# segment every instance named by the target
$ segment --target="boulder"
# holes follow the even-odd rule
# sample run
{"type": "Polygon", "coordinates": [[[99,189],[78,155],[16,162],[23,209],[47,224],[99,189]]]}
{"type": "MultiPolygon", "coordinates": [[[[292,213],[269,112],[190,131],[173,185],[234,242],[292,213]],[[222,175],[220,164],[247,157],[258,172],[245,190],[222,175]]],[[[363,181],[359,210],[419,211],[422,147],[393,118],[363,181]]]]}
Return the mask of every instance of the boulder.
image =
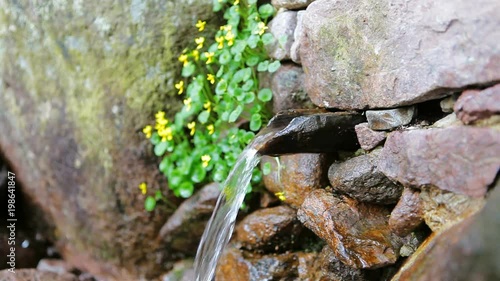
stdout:
{"type": "Polygon", "coordinates": [[[0,1],[0,26],[9,28],[1,29],[0,44],[0,132],[9,132],[0,134],[0,149],[16,174],[25,194],[41,208],[46,219],[54,228],[50,233],[59,251],[68,263],[93,274],[104,280],[128,280],[151,279],[168,269],[168,261],[171,253],[162,251],[164,244],[158,244],[155,238],[160,228],[172,211],[160,202],[154,212],[145,212],[144,207],[145,196],[137,188],[142,181],[148,184],[148,195],[153,195],[159,189],[174,206],[179,203],[168,190],[164,176],[159,173],[157,159],[153,154],[151,145],[141,132],[143,127],[154,120],[154,112],[165,109],[168,116],[173,116],[174,110],[182,106],[174,87],[181,65],[176,59],[181,52],[178,48],[196,37],[195,19],[209,20],[213,17],[211,0],[173,1],[158,1],[154,2],[106,0],[102,1],[21,1],[0,1]]]}
{"type": "Polygon", "coordinates": [[[468,86],[491,83],[500,79],[500,32],[498,28],[500,21],[496,11],[500,10],[500,2],[493,0],[484,0],[472,2],[467,0],[449,1],[416,0],[408,1],[399,0],[395,1],[384,0],[375,2],[367,0],[341,1],[317,0],[310,4],[302,18],[302,33],[300,45],[300,58],[306,75],[305,84],[306,90],[315,104],[321,107],[347,109],[390,108],[413,104],[442,97],[449,95],[450,89],[461,89],[468,86]]]}
{"type": "Polygon", "coordinates": [[[335,197],[324,189],[319,189],[311,192],[302,205],[297,214],[300,221],[318,236],[323,239],[334,252],[337,259],[348,266],[355,268],[377,268],[395,263],[399,256],[400,240],[390,232],[388,225],[389,210],[383,206],[361,203],[347,197],[335,197]]]}
{"type": "Polygon", "coordinates": [[[417,188],[428,185],[432,185],[444,190],[474,197],[480,197],[484,196],[497,175],[500,167],[500,131],[494,129],[459,126],[454,127],[408,130],[390,133],[386,141],[379,160],[379,168],[386,176],[407,186],[417,188]]]}
{"type": "Polygon", "coordinates": [[[273,43],[266,45],[267,52],[270,58],[278,60],[285,60],[290,59],[290,49],[294,39],[293,35],[296,27],[297,21],[297,12],[293,11],[284,10],[280,10],[270,22],[269,21],[268,28],[269,32],[274,36],[275,40],[273,43]]]}

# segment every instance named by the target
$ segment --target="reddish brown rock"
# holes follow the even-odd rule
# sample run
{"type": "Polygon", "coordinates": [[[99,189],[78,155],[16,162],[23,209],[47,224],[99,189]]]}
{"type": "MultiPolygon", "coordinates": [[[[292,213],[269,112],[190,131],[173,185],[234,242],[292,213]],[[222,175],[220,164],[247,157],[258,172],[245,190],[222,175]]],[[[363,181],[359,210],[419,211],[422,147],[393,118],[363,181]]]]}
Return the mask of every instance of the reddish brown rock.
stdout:
{"type": "Polygon", "coordinates": [[[465,124],[469,124],[481,119],[485,119],[496,114],[500,114],[500,84],[494,86],[481,91],[475,90],[469,90],[462,93],[454,105],[454,110],[458,118],[465,124]]]}
{"type": "Polygon", "coordinates": [[[498,243],[498,234],[500,230],[500,194],[499,185],[497,184],[483,211],[448,229],[431,235],[405,263],[400,270],[392,280],[397,281],[416,281],[439,280],[453,281],[488,280],[500,280],[500,268],[498,264],[500,257],[500,243],[498,243]]]}
{"type": "Polygon", "coordinates": [[[317,188],[323,188],[327,183],[326,172],[329,164],[328,157],[324,154],[308,154],[304,153],[300,154],[284,155],[277,158],[266,156],[262,158],[261,167],[267,163],[271,163],[271,173],[264,176],[264,183],[267,189],[273,193],[282,193],[282,198],[284,202],[295,208],[299,208],[308,193],[317,188]]]}
{"type": "Polygon", "coordinates": [[[379,168],[386,176],[407,186],[418,188],[428,185],[432,185],[444,190],[475,197],[483,197],[488,189],[493,182],[500,168],[500,131],[492,129],[459,126],[455,127],[400,131],[389,134],[383,149],[379,163],[379,168]]]}
{"type": "Polygon", "coordinates": [[[34,269],[16,269],[14,274],[6,269],[1,271],[0,272],[0,280],[5,281],[35,281],[33,280],[40,281],[78,281],[77,277],[72,274],[68,273],[64,273],[60,274],[52,272],[46,271],[42,271],[34,269]]]}
{"type": "Polygon", "coordinates": [[[359,281],[372,280],[374,279],[369,279],[365,271],[348,266],[341,262],[336,256],[333,250],[329,246],[325,246],[320,253],[314,263],[312,270],[312,276],[304,280],[313,281],[321,280],[324,281],[335,281],[354,280],[359,281]]]}
{"type": "Polygon", "coordinates": [[[299,256],[303,253],[287,253],[271,255],[261,255],[242,252],[234,247],[228,247],[224,252],[218,264],[218,267],[216,273],[216,281],[225,281],[246,280],[250,281],[273,280],[296,280],[298,274],[297,270],[299,261],[299,256]]]}
{"type": "Polygon", "coordinates": [[[299,220],[327,243],[334,252],[338,260],[351,267],[358,268],[377,268],[396,262],[400,247],[398,239],[391,234],[388,225],[389,210],[382,206],[360,203],[347,197],[337,198],[325,190],[319,189],[311,192],[304,202],[298,213],[299,220]]]}
{"type": "Polygon", "coordinates": [[[304,73],[301,67],[291,63],[283,63],[281,67],[271,76],[271,87],[273,94],[273,112],[277,113],[284,110],[293,109],[300,109],[311,108],[312,104],[304,89],[304,73]]]}
{"type": "Polygon", "coordinates": [[[396,203],[401,195],[403,188],[402,186],[389,180],[378,168],[378,159],[380,150],[377,150],[372,153],[354,157],[343,162],[332,164],[328,172],[328,176],[332,189],[342,194],[345,194],[361,202],[384,204],[392,204],[396,203]]]}
{"type": "Polygon", "coordinates": [[[244,248],[252,250],[278,250],[286,249],[295,242],[302,229],[301,225],[297,219],[295,210],[287,206],[277,206],[277,207],[262,209],[256,211],[247,216],[240,222],[236,228],[236,239],[244,248]]]}
{"type": "Polygon", "coordinates": [[[399,236],[403,237],[409,234],[423,222],[423,204],[420,198],[420,192],[417,190],[409,188],[405,188],[399,201],[396,206],[391,213],[389,220],[389,225],[391,230],[399,236]]]}
{"type": "Polygon", "coordinates": [[[499,33],[500,17],[496,14],[500,7],[500,2],[493,0],[484,0],[472,2],[467,0],[451,1],[416,0],[408,1],[369,1],[365,0],[343,1],[317,0],[309,5],[303,17],[303,40],[300,44],[300,54],[306,77],[306,90],[315,104],[322,107],[348,109],[389,108],[412,104],[445,96],[449,94],[450,89],[458,89],[471,85],[489,83],[500,80],[500,56],[499,33]]]}
{"type": "Polygon", "coordinates": [[[265,46],[268,54],[272,58],[278,60],[283,60],[290,59],[290,49],[294,39],[293,36],[296,27],[297,21],[297,12],[285,10],[280,10],[276,15],[268,24],[268,31],[273,35],[275,39],[274,43],[265,46]]]}
{"type": "Polygon", "coordinates": [[[201,237],[207,223],[210,218],[220,192],[219,185],[214,182],[205,186],[199,191],[180,205],[175,212],[162,227],[156,239],[165,241],[173,250],[184,253],[195,254],[201,237]]]}
{"type": "Polygon", "coordinates": [[[358,141],[359,142],[362,149],[366,150],[370,150],[374,148],[378,145],[384,140],[386,139],[386,132],[373,130],[369,127],[368,123],[362,123],[355,126],[355,130],[357,135],[358,141]]]}
{"type": "Polygon", "coordinates": [[[420,195],[424,220],[431,230],[435,231],[439,231],[464,220],[482,209],[485,203],[485,198],[472,198],[468,196],[445,191],[431,186],[427,186],[422,188],[420,195]]]}

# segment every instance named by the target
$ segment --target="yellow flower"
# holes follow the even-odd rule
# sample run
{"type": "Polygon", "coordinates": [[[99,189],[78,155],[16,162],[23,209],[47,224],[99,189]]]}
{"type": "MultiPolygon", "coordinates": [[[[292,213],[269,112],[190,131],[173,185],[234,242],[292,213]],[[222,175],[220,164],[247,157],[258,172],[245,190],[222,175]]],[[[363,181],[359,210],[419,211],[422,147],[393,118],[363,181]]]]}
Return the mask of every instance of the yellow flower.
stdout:
{"type": "Polygon", "coordinates": [[[215,125],[211,124],[207,126],[207,129],[209,133],[209,135],[212,135],[214,132],[214,126],[215,125]]]}
{"type": "Polygon", "coordinates": [[[149,125],[147,125],[147,126],[143,128],[143,132],[146,136],[146,138],[151,138],[152,132],[152,127],[149,125]]]}
{"type": "Polygon", "coordinates": [[[202,166],[205,167],[207,167],[211,159],[210,155],[203,155],[201,158],[202,162],[202,166]]]}
{"type": "Polygon", "coordinates": [[[184,81],[183,80],[179,81],[179,82],[175,84],[175,88],[178,89],[178,93],[179,95],[183,93],[184,87],[184,81]]]}
{"type": "Polygon", "coordinates": [[[178,60],[181,62],[183,62],[183,66],[186,66],[188,63],[188,56],[185,54],[181,54],[183,55],[179,56],[178,60]]]}
{"type": "Polygon", "coordinates": [[[144,182],[142,182],[139,186],[139,190],[140,188],[141,192],[143,195],[147,193],[147,184],[144,182]]]}
{"type": "Polygon", "coordinates": [[[166,128],[162,128],[158,130],[158,134],[161,138],[162,137],[161,141],[164,142],[168,140],[169,141],[173,139],[172,130],[171,126],[166,128]]]}
{"type": "Polygon", "coordinates": [[[203,106],[209,113],[211,110],[211,103],[212,102],[208,101],[204,103],[203,106]]]}
{"type": "Polygon", "coordinates": [[[195,26],[199,29],[197,30],[200,31],[200,32],[204,30],[205,29],[206,21],[204,21],[198,20],[198,21],[195,26]]]}
{"type": "Polygon", "coordinates": [[[239,0],[235,0],[233,4],[236,5],[238,5],[240,1],[239,0]]]}
{"type": "Polygon", "coordinates": [[[225,38],[228,42],[228,46],[232,46],[234,44],[234,40],[235,36],[233,32],[232,34],[232,31],[228,31],[226,35],[225,34],[225,38]]]}
{"type": "Polygon", "coordinates": [[[256,33],[260,35],[264,34],[265,30],[269,29],[268,28],[265,24],[264,22],[259,22],[257,26],[259,30],[256,33]]]}
{"type": "Polygon", "coordinates": [[[195,127],[196,125],[194,121],[187,124],[188,129],[190,129],[190,135],[193,136],[195,132],[195,127]]]}
{"type": "Polygon", "coordinates": [[[199,60],[199,52],[198,50],[194,50],[192,53],[193,56],[196,62],[197,61],[199,60]]]}
{"type": "Polygon", "coordinates": [[[183,102],[184,104],[187,108],[188,112],[191,108],[191,104],[192,102],[191,98],[187,98],[186,100],[185,98],[183,102]]]}
{"type": "Polygon", "coordinates": [[[229,31],[233,30],[232,29],[232,25],[224,25],[220,27],[220,30],[229,31]]]}
{"type": "Polygon", "coordinates": [[[215,76],[212,74],[207,74],[207,80],[211,83],[209,84],[214,84],[215,82],[215,76]]]}
{"type": "Polygon", "coordinates": [[[278,197],[279,200],[284,201],[286,200],[285,193],[283,192],[278,192],[274,194],[278,197]]]}
{"type": "Polygon", "coordinates": [[[224,38],[223,36],[218,36],[220,37],[216,37],[216,41],[218,44],[218,49],[222,49],[223,48],[224,38]]]}
{"type": "Polygon", "coordinates": [[[211,64],[209,63],[213,62],[214,57],[215,53],[213,52],[205,52],[204,54],[207,59],[206,64],[211,64]]]}
{"type": "Polygon", "coordinates": [[[155,115],[156,120],[160,120],[165,118],[165,112],[163,111],[158,111],[155,115]]]}
{"type": "Polygon", "coordinates": [[[205,38],[203,37],[198,37],[200,38],[195,38],[195,43],[198,44],[197,47],[197,49],[201,49],[202,48],[205,41],[205,38]]]}

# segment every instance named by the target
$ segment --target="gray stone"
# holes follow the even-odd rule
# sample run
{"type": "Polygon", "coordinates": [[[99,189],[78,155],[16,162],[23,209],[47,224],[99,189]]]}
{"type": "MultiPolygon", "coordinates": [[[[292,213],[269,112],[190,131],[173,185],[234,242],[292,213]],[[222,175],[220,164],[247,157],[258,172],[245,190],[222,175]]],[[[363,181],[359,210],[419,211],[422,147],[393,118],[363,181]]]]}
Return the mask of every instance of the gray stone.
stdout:
{"type": "Polygon", "coordinates": [[[500,19],[497,12],[500,8],[500,2],[495,0],[482,0],[473,2],[468,0],[446,1],[420,0],[375,1],[367,0],[341,1],[317,0],[309,5],[303,18],[303,33],[300,51],[301,60],[306,76],[306,90],[315,104],[321,107],[347,109],[390,108],[413,104],[446,96],[453,89],[461,89],[470,85],[485,84],[500,80],[500,19]]]}
{"type": "Polygon", "coordinates": [[[402,186],[391,181],[378,169],[378,151],[373,153],[358,156],[337,164],[333,164],[328,171],[328,176],[332,189],[340,193],[345,194],[361,202],[375,203],[380,204],[393,204],[397,202],[403,190],[402,186]]]}
{"type": "Polygon", "coordinates": [[[69,273],[73,270],[75,269],[75,268],[68,264],[63,260],[59,259],[55,259],[45,258],[40,260],[36,268],[37,270],[42,271],[48,271],[53,272],[59,274],[69,273]]]}
{"type": "Polygon", "coordinates": [[[433,122],[432,127],[437,128],[444,128],[452,126],[459,126],[464,124],[459,120],[458,119],[455,113],[451,113],[446,116],[440,119],[434,123],[433,122]]]}
{"type": "Polygon", "coordinates": [[[294,11],[280,10],[273,19],[269,22],[268,26],[268,30],[274,37],[276,39],[274,43],[265,46],[270,57],[277,60],[283,60],[290,59],[290,49],[294,40],[294,33],[297,23],[297,12],[294,11]]]}
{"type": "Polygon", "coordinates": [[[396,206],[392,211],[389,220],[389,226],[394,233],[401,237],[403,237],[409,234],[423,222],[424,213],[423,208],[423,203],[420,198],[420,194],[419,190],[408,188],[404,188],[402,195],[396,206]]]}
{"type": "Polygon", "coordinates": [[[493,115],[500,114],[500,84],[494,86],[481,91],[473,90],[466,91],[462,93],[455,104],[454,109],[457,116],[464,124],[468,124],[476,122],[476,121],[488,118],[493,115]]]}
{"type": "Polygon", "coordinates": [[[338,260],[347,265],[354,268],[376,268],[395,263],[399,255],[400,240],[391,234],[388,225],[389,210],[380,205],[361,203],[347,197],[337,198],[322,188],[310,192],[297,214],[299,220],[327,243],[334,252],[338,260]]]}
{"type": "Polygon", "coordinates": [[[290,50],[290,57],[292,61],[298,64],[301,64],[300,52],[300,48],[301,42],[305,41],[304,40],[304,34],[302,30],[303,28],[303,23],[302,25],[303,17],[305,11],[298,11],[297,16],[297,24],[293,35],[294,39],[290,50]]]}
{"type": "Polygon", "coordinates": [[[440,101],[440,106],[443,112],[448,113],[449,113],[453,112],[453,108],[458,98],[458,95],[454,94],[445,98],[440,101]]]}
{"type": "Polygon", "coordinates": [[[351,280],[361,281],[370,280],[366,275],[364,270],[360,269],[353,268],[344,264],[335,256],[335,252],[328,246],[324,246],[323,248],[314,262],[312,269],[312,273],[309,279],[304,279],[308,281],[325,280],[325,281],[330,280],[334,281],[351,280]]]}
{"type": "Polygon", "coordinates": [[[220,192],[219,185],[214,182],[205,186],[191,197],[186,200],[177,208],[175,212],[167,221],[160,230],[157,239],[161,241],[165,241],[171,249],[182,253],[195,254],[198,246],[199,241],[206,225],[211,216],[220,192]]]}
{"type": "Polygon", "coordinates": [[[475,197],[480,197],[484,196],[497,175],[500,167],[500,131],[488,128],[480,128],[465,126],[452,126],[454,127],[409,130],[390,133],[386,141],[380,157],[379,168],[386,176],[401,183],[405,186],[420,188],[424,186],[432,185],[444,190],[475,197]]]}
{"type": "Polygon", "coordinates": [[[370,128],[368,123],[362,123],[355,126],[355,130],[357,135],[358,142],[359,142],[362,149],[366,150],[370,150],[374,148],[378,145],[384,140],[386,139],[386,132],[373,130],[370,128]]]}
{"type": "Polygon", "coordinates": [[[304,73],[301,67],[291,63],[283,63],[279,69],[271,75],[271,84],[270,86],[273,93],[273,112],[277,113],[284,110],[295,109],[305,109],[313,107],[313,105],[304,89],[304,73]]]}
{"type": "Polygon", "coordinates": [[[298,9],[306,8],[309,4],[313,2],[315,0],[271,0],[271,4],[277,9],[283,8],[291,10],[298,9]]]}
{"type": "Polygon", "coordinates": [[[413,106],[407,107],[393,109],[381,110],[370,110],[366,111],[366,115],[368,122],[370,128],[374,130],[388,130],[402,126],[410,123],[413,117],[415,110],[413,106]]]}

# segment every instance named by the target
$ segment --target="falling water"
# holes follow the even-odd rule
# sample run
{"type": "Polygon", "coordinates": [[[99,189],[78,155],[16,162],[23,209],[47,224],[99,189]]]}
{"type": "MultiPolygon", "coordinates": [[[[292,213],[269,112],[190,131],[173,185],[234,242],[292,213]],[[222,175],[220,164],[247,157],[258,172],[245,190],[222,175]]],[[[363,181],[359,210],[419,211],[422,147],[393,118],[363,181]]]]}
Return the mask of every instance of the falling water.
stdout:
{"type": "Polygon", "coordinates": [[[274,134],[271,132],[259,134],[253,142],[249,144],[239,157],[235,165],[223,185],[223,189],[219,197],[213,213],[210,219],[201,239],[194,264],[196,281],[211,281],[214,277],[217,263],[224,248],[228,242],[233,231],[238,211],[241,206],[254,169],[260,161],[260,156],[258,152],[259,147],[274,134]]]}

